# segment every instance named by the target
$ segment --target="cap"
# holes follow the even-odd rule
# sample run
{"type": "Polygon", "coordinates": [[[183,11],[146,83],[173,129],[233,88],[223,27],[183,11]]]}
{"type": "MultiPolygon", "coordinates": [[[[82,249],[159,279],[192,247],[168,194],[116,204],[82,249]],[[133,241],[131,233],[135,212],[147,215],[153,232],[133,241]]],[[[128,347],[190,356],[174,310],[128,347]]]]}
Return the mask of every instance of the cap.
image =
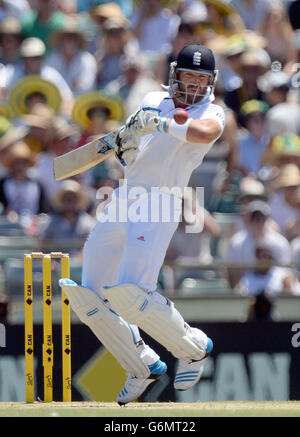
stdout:
{"type": "Polygon", "coordinates": [[[245,102],[241,107],[240,111],[241,115],[245,117],[253,113],[259,112],[264,114],[268,111],[269,107],[267,103],[263,101],[255,99],[253,99],[245,102]]]}
{"type": "Polygon", "coordinates": [[[271,91],[275,88],[284,88],[289,89],[290,87],[289,81],[290,81],[288,74],[282,71],[268,71],[268,72],[261,76],[257,79],[257,86],[262,92],[267,93],[271,91]]]}
{"type": "Polygon", "coordinates": [[[215,69],[215,59],[212,50],[206,47],[199,44],[192,44],[187,46],[186,46],[180,51],[178,55],[177,60],[176,70],[185,70],[202,71],[206,71],[213,72],[215,69]]]}
{"type": "Polygon", "coordinates": [[[38,38],[34,37],[30,37],[30,38],[25,39],[22,43],[20,47],[20,52],[21,56],[26,57],[36,57],[45,55],[46,49],[44,42],[38,38]]]}
{"type": "Polygon", "coordinates": [[[270,216],[271,212],[270,206],[265,202],[260,200],[256,200],[251,202],[245,207],[245,208],[244,212],[247,213],[259,212],[265,216],[267,217],[270,216]]]}

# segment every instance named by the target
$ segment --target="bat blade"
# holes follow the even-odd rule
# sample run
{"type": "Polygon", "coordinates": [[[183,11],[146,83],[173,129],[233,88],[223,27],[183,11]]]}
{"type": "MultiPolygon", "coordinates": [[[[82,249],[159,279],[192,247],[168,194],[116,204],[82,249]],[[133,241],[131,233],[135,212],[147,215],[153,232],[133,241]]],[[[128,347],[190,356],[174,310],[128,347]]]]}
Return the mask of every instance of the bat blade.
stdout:
{"type": "Polygon", "coordinates": [[[94,140],[82,146],[63,155],[56,157],[53,162],[54,174],[56,180],[60,180],[65,179],[85,171],[105,160],[114,154],[114,150],[116,131],[114,131],[104,136],[94,140]]]}

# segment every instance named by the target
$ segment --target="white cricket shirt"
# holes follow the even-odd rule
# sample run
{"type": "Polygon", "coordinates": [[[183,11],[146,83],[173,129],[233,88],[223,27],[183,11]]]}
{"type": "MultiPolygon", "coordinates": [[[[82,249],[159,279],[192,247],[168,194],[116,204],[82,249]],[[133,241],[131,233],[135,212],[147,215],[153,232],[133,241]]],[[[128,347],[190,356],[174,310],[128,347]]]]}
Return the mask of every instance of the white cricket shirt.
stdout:
{"type": "MultiPolygon", "coordinates": [[[[208,144],[185,142],[181,141],[167,133],[162,133],[159,132],[142,137],[139,147],[140,151],[135,162],[131,165],[125,168],[125,177],[127,180],[128,188],[139,186],[143,187],[150,191],[152,187],[172,189],[174,187],[180,187],[181,193],[188,184],[192,171],[202,163],[204,157],[216,140],[208,144]]],[[[213,96],[207,96],[200,102],[184,109],[188,112],[191,119],[214,119],[219,123],[223,130],[225,123],[225,117],[223,109],[219,106],[211,103],[213,96]]],[[[158,91],[147,94],[142,103],[141,107],[158,107],[161,111],[160,116],[172,119],[174,114],[179,108],[175,108],[174,103],[168,92],[162,92],[158,91]]]]}

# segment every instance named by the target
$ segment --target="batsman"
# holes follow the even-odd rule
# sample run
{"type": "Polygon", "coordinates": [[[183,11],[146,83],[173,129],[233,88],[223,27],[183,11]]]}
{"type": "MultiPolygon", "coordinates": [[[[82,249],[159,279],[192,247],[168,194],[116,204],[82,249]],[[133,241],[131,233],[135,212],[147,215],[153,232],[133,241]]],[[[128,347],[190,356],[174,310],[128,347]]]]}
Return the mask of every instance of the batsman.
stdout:
{"type": "MultiPolygon", "coordinates": [[[[156,291],[159,272],[172,236],[179,222],[161,220],[135,221],[129,220],[112,221],[99,220],[84,245],[83,258],[82,286],[66,278],[60,279],[60,284],[70,301],[71,306],[82,322],[88,325],[101,342],[115,357],[127,373],[127,379],[117,398],[118,404],[123,405],[140,397],[147,387],[167,371],[167,366],[153,350],[141,338],[139,327],[163,346],[179,360],[173,388],[186,391],[199,381],[206,360],[213,347],[213,342],[204,332],[187,324],[172,302],[156,291]]],[[[192,171],[200,165],[205,155],[220,136],[224,128],[224,113],[221,107],[214,104],[214,87],[218,77],[213,52],[205,46],[194,44],[184,47],[170,67],[169,85],[164,90],[147,94],[140,107],[119,130],[116,139],[116,154],[123,165],[128,188],[143,187],[143,194],[138,197],[125,199],[121,188],[116,189],[110,203],[105,208],[110,208],[113,202],[131,207],[137,202],[140,208],[149,207],[149,196],[144,194],[154,187],[161,192],[163,202],[168,201],[180,210],[182,200],[179,195],[171,193],[172,187],[179,187],[182,193],[188,184],[192,171]],[[177,125],[173,117],[179,107],[189,113],[186,122],[177,125]]]]}

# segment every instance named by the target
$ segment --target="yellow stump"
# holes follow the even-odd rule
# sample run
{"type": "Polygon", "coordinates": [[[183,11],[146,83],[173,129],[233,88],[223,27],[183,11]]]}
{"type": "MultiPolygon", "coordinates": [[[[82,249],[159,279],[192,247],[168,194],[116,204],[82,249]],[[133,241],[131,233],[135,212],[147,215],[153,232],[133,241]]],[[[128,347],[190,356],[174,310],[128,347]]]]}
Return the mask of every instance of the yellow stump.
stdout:
{"type": "Polygon", "coordinates": [[[25,373],[26,395],[26,402],[30,403],[34,402],[34,354],[33,331],[33,295],[32,272],[32,259],[30,255],[26,255],[24,259],[24,294],[25,316],[25,373]]]}
{"type": "Polygon", "coordinates": [[[53,347],[52,324],[52,292],[51,269],[51,255],[44,255],[43,260],[43,308],[44,314],[43,337],[43,355],[44,377],[44,402],[51,402],[53,399],[53,347]]]}
{"type": "MultiPolygon", "coordinates": [[[[62,331],[62,374],[63,396],[63,402],[71,402],[72,399],[71,394],[71,321],[70,306],[68,298],[62,290],[62,331]]],[[[62,278],[70,278],[70,273],[69,256],[65,254],[61,259],[61,274],[62,278]]]]}

